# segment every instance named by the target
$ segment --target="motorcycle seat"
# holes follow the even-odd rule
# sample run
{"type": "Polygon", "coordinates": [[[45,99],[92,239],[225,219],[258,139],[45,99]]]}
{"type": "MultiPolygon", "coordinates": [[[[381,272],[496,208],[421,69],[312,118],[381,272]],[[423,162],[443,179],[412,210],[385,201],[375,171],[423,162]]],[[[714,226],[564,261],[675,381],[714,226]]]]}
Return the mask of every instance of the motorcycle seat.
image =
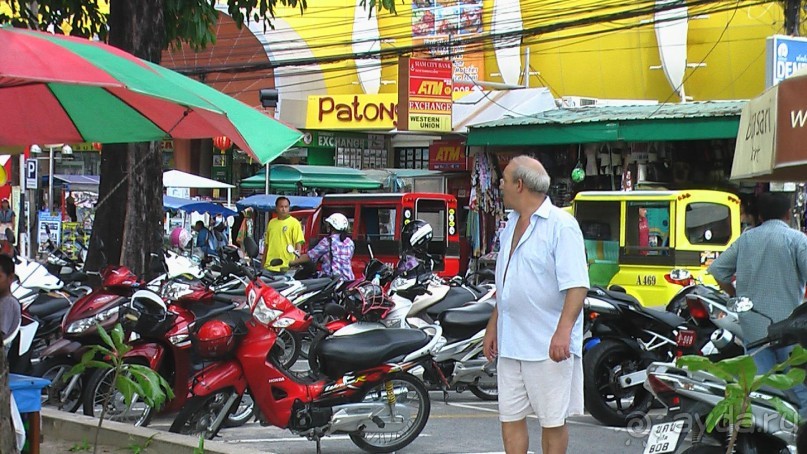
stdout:
{"type": "Polygon", "coordinates": [[[33,303],[27,307],[27,311],[32,315],[38,318],[44,318],[49,315],[70,307],[70,302],[68,299],[61,297],[54,297],[44,294],[37,297],[33,303]]]}
{"type": "Polygon", "coordinates": [[[451,287],[443,299],[427,308],[425,313],[431,318],[436,320],[442,312],[451,309],[458,308],[471,301],[476,301],[479,297],[475,292],[463,287],[451,287]]]}
{"type": "Polygon", "coordinates": [[[60,276],[61,280],[67,283],[74,282],[84,282],[87,280],[88,276],[84,273],[80,271],[73,271],[75,272],[65,274],[60,276]]]}
{"type": "Polygon", "coordinates": [[[68,311],[70,307],[65,307],[54,312],[37,317],[42,322],[46,324],[53,322],[60,323],[64,316],[68,311]]]}
{"type": "Polygon", "coordinates": [[[212,312],[222,310],[227,307],[234,308],[235,306],[231,303],[215,302],[196,302],[183,305],[186,309],[193,313],[197,320],[205,317],[212,312]]]}
{"type": "Polygon", "coordinates": [[[440,314],[439,319],[439,323],[443,330],[443,335],[448,339],[464,339],[472,336],[486,327],[493,309],[492,304],[482,303],[474,303],[461,307],[447,310],[440,314]]]}
{"type": "Polygon", "coordinates": [[[609,290],[600,287],[596,287],[588,291],[595,294],[592,296],[604,296],[599,293],[601,292],[607,297],[612,299],[633,305],[642,306],[637,299],[629,294],[617,291],[609,290]]]}
{"type": "Polygon", "coordinates": [[[332,378],[337,378],[351,371],[357,371],[380,365],[394,358],[408,354],[428,344],[430,338],[424,331],[416,329],[378,329],[345,336],[335,336],[324,339],[316,350],[322,372],[332,378]]]}
{"type": "Polygon", "coordinates": [[[686,324],[686,320],[674,313],[661,310],[656,310],[650,309],[642,311],[648,314],[653,318],[670,327],[674,328],[681,325],[686,324]]]}
{"type": "Polygon", "coordinates": [[[314,279],[305,279],[300,281],[305,288],[305,292],[311,292],[320,291],[332,284],[334,280],[330,278],[318,278],[314,279]]]}

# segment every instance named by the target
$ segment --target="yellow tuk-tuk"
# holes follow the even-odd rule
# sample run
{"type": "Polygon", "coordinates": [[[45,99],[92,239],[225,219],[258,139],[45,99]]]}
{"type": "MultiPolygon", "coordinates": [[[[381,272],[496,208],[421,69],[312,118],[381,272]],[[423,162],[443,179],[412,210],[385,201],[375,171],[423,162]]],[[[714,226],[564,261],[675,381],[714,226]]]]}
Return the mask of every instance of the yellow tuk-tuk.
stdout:
{"type": "Polygon", "coordinates": [[[572,203],[572,212],[579,222],[584,237],[591,284],[601,286],[620,285],[645,306],[665,306],[682,286],[668,275],[673,268],[686,269],[694,276],[701,276],[706,284],[715,284],[713,278],[705,272],[707,266],[741,234],[739,197],[727,192],[707,190],[677,190],[673,191],[590,192],[578,193],[572,203]]]}

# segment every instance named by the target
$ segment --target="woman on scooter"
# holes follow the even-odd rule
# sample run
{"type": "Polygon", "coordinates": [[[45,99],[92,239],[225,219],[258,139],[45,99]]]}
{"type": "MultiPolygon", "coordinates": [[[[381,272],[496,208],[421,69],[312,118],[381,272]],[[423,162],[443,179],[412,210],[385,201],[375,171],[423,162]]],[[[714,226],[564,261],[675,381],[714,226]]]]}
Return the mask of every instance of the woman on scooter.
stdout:
{"type": "Polygon", "coordinates": [[[347,217],[340,213],[334,213],[324,220],[330,233],[314,247],[300,257],[289,262],[289,266],[296,266],[311,262],[316,263],[321,261],[322,275],[334,277],[347,281],[351,281],[355,279],[351,264],[352,258],[355,250],[355,246],[352,240],[348,235],[349,223],[347,217]]]}
{"type": "Polygon", "coordinates": [[[432,271],[433,267],[432,261],[428,254],[428,245],[431,241],[433,237],[433,230],[430,224],[423,220],[417,219],[406,224],[402,230],[401,237],[401,256],[397,267],[396,274],[400,276],[407,276],[411,275],[415,276],[432,271]]]}

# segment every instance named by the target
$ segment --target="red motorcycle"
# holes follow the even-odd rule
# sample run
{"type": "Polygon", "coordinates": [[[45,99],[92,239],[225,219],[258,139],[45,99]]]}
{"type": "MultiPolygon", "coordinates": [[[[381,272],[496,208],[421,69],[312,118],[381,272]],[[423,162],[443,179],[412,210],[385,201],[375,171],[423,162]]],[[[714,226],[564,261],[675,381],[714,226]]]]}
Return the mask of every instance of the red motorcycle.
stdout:
{"type": "Polygon", "coordinates": [[[276,345],[278,328],[302,329],[307,323],[325,331],[322,326],[271,287],[255,279],[247,288],[247,299],[253,317],[241,326],[232,326],[221,320],[208,320],[197,331],[194,342],[200,356],[222,360],[205,368],[192,378],[191,396],[172,424],[170,431],[212,438],[217,434],[237,400],[248,390],[257,404],[261,423],[289,429],[294,433],[316,441],[319,454],[321,437],[337,433],[346,433],[357,446],[369,452],[391,452],[404,448],[420,434],[429,417],[430,403],[428,393],[422,382],[407,371],[429,362],[444,341],[439,326],[430,326],[423,329],[393,329],[369,331],[352,336],[335,337],[324,340],[316,351],[321,363],[322,378],[300,377],[281,367],[271,352],[276,345]]]}
{"type": "MultiPolygon", "coordinates": [[[[238,305],[231,295],[216,294],[202,283],[180,284],[186,289],[178,295],[170,291],[173,286],[169,283],[163,287],[168,290],[162,296],[150,290],[141,290],[134,293],[129,304],[122,308],[120,318],[126,332],[134,332],[140,337],[131,342],[132,349],[123,356],[126,361],[144,365],[158,372],[171,384],[175,397],[166,403],[160,412],[176,412],[187,402],[190,379],[194,367],[201,368],[201,363],[192,354],[190,334],[194,326],[214,317],[239,318],[245,320],[252,317],[246,311],[238,311],[238,305]],[[173,301],[167,306],[165,300],[173,301]]],[[[142,426],[147,426],[154,413],[153,409],[137,398],[127,406],[122,394],[114,391],[110,396],[111,383],[115,372],[110,369],[97,369],[90,375],[87,383],[83,406],[85,415],[92,416],[98,415],[106,402],[106,419],[142,426]]],[[[247,421],[250,415],[237,419],[241,424],[247,421]]]]}
{"type": "Polygon", "coordinates": [[[81,404],[86,378],[85,374],[78,374],[65,381],[63,376],[79,361],[89,345],[103,344],[97,332],[96,323],[100,324],[106,330],[112,329],[118,321],[120,309],[134,292],[143,285],[142,281],[125,266],[107,266],[101,272],[102,286],[81,297],[72,305],[64,316],[61,327],[62,337],[54,342],[42,351],[40,360],[33,368],[33,375],[51,380],[52,384],[45,395],[43,403],[54,404],[69,412],[75,412],[81,404]]]}

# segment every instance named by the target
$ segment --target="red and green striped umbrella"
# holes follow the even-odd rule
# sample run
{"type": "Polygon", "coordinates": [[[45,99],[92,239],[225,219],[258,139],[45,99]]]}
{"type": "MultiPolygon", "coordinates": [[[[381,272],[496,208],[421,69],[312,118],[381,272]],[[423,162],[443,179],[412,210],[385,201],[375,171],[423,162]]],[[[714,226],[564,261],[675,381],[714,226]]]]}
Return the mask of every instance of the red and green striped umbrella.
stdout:
{"type": "Polygon", "coordinates": [[[88,142],[115,143],[150,141],[171,138],[192,139],[226,135],[241,149],[249,153],[262,163],[271,161],[297,141],[303,134],[228,96],[196,81],[102,43],[21,29],[0,27],[0,146],[28,145],[34,143],[65,143],[88,142]]]}

